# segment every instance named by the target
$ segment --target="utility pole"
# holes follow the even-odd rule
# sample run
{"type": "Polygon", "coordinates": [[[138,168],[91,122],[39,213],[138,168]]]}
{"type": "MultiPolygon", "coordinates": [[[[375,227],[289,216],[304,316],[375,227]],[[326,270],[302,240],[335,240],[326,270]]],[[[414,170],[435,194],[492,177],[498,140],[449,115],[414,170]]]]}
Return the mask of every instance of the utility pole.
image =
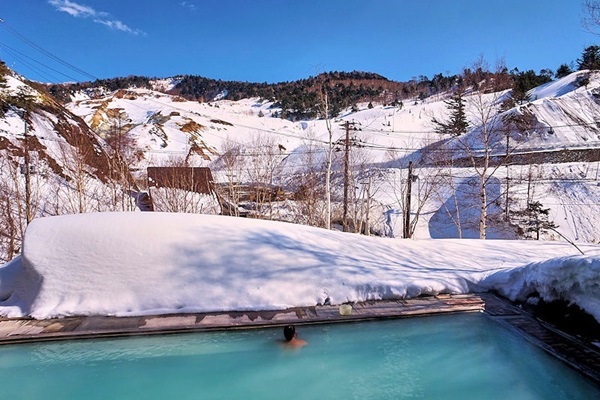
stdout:
{"type": "Polygon", "coordinates": [[[506,132],[506,153],[505,157],[506,177],[506,186],[505,209],[505,220],[508,221],[509,219],[509,187],[510,183],[509,170],[509,164],[508,160],[509,156],[509,148],[510,132],[506,132]]]}
{"type": "Polygon", "coordinates": [[[404,216],[404,227],[403,238],[411,238],[410,225],[411,202],[411,198],[413,175],[413,164],[410,160],[408,167],[407,191],[406,198],[406,204],[404,216]]]}
{"type": "Polygon", "coordinates": [[[366,227],[365,225],[366,236],[370,236],[370,213],[371,191],[370,193],[371,187],[371,175],[369,175],[368,178],[367,188],[366,191],[367,196],[366,217],[366,227]]]}
{"type": "Polygon", "coordinates": [[[31,197],[30,190],[30,163],[28,141],[27,122],[25,118],[25,114],[23,114],[24,122],[24,164],[25,186],[25,199],[26,221],[27,225],[31,222],[30,197],[31,197]]]}
{"type": "Polygon", "coordinates": [[[348,218],[347,220],[348,212],[348,198],[349,176],[349,157],[350,141],[349,134],[350,128],[350,124],[347,120],[344,125],[346,133],[345,140],[345,145],[344,168],[344,177],[343,200],[343,231],[346,232],[348,231],[348,218]]]}
{"type": "Polygon", "coordinates": [[[346,121],[343,126],[344,126],[346,134],[344,148],[345,146],[344,165],[344,179],[343,202],[343,231],[346,232],[348,231],[348,195],[350,180],[350,138],[350,129],[354,126],[354,122],[350,122],[346,121]]]}
{"type": "Polygon", "coordinates": [[[597,164],[596,175],[596,180],[597,182],[599,178],[600,162],[599,160],[597,164]]]}

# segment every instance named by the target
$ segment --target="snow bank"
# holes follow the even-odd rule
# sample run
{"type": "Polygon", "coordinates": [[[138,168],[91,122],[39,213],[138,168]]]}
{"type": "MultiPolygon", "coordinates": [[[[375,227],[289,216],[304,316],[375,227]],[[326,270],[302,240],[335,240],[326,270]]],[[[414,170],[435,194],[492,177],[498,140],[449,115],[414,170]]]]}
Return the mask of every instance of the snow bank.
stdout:
{"type": "MultiPolygon", "coordinates": [[[[553,258],[573,255],[577,251],[566,243],[521,241],[439,240],[404,240],[367,237],[292,224],[210,215],[161,213],[95,213],[35,219],[28,227],[23,245],[22,256],[0,268],[0,315],[42,318],[73,315],[136,315],[169,313],[272,309],[316,305],[329,297],[333,304],[351,301],[413,297],[423,294],[462,293],[479,290],[482,279],[502,270],[511,269],[553,258]]],[[[600,245],[579,245],[587,253],[600,257],[600,245]]],[[[516,288],[518,280],[507,280],[501,287],[516,288]]],[[[576,301],[583,301],[587,289],[572,287],[582,293],[576,301]]],[[[597,280],[598,268],[590,272],[597,280]]]]}
{"type": "Polygon", "coordinates": [[[573,256],[556,258],[545,261],[532,263],[519,268],[496,272],[485,279],[482,284],[491,289],[495,289],[508,298],[514,301],[526,301],[531,295],[536,295],[548,302],[561,299],[577,305],[600,321],[600,257],[573,256]]]}

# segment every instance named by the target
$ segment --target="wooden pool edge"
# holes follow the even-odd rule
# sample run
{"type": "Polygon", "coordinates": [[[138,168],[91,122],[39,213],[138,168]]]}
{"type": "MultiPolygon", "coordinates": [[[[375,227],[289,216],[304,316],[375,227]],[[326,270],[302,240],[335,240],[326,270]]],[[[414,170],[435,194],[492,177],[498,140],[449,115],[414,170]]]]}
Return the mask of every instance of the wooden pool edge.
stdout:
{"type": "Polygon", "coordinates": [[[242,311],[196,313],[187,313],[135,316],[79,316],[40,320],[28,318],[0,318],[0,345],[45,341],[176,333],[239,329],[250,329],[282,326],[292,324],[296,325],[346,322],[431,315],[464,312],[484,312],[485,304],[481,297],[473,294],[463,295],[444,295],[412,299],[372,301],[351,304],[352,309],[350,315],[340,315],[339,305],[323,305],[291,308],[282,310],[242,311]]]}
{"type": "Polygon", "coordinates": [[[578,371],[600,386],[600,347],[583,339],[566,333],[541,320],[505,299],[490,293],[483,293],[479,295],[485,303],[485,313],[497,322],[516,332],[530,342],[578,371]]]}
{"type": "Polygon", "coordinates": [[[578,371],[600,386],[600,348],[577,338],[566,334],[539,320],[508,301],[490,293],[445,295],[409,299],[372,301],[351,304],[351,315],[341,315],[339,305],[328,305],[291,308],[284,310],[242,311],[199,313],[189,313],[137,316],[80,316],[41,320],[22,318],[0,318],[0,345],[18,344],[48,341],[109,338],[132,336],[174,334],[178,333],[278,327],[291,324],[295,325],[340,323],[470,312],[484,312],[495,321],[522,335],[524,338],[578,371]]]}

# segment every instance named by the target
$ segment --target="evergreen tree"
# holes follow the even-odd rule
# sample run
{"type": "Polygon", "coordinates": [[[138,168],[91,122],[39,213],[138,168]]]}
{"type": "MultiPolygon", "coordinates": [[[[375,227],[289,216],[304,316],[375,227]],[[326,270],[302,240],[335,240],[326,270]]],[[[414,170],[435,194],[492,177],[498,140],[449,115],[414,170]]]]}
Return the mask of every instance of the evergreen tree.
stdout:
{"type": "Polygon", "coordinates": [[[0,118],[4,118],[5,114],[9,107],[6,94],[2,89],[6,89],[7,85],[6,75],[9,74],[9,70],[3,61],[0,60],[0,118]]]}
{"type": "Polygon", "coordinates": [[[3,61],[0,60],[0,88],[6,88],[6,83],[7,83],[6,79],[6,75],[10,74],[9,73],[9,69],[8,68],[3,61]]]}
{"type": "Polygon", "coordinates": [[[510,72],[514,81],[513,85],[512,96],[515,101],[519,103],[527,102],[531,100],[528,95],[528,91],[543,84],[550,82],[552,80],[550,76],[549,70],[543,70],[538,74],[531,70],[520,72],[516,68],[510,72]]]}
{"type": "Polygon", "coordinates": [[[561,64],[557,70],[555,74],[555,77],[558,79],[562,78],[572,73],[573,72],[570,67],[566,64],[561,64]]]}
{"type": "Polygon", "coordinates": [[[577,60],[579,66],[579,70],[584,70],[586,69],[591,70],[595,70],[600,69],[600,46],[592,45],[585,48],[583,53],[582,58],[577,60]]]}
{"type": "Polygon", "coordinates": [[[453,136],[459,136],[467,131],[469,124],[466,117],[465,106],[466,101],[463,97],[463,93],[459,90],[449,99],[445,101],[447,108],[450,112],[450,115],[448,121],[439,121],[435,118],[431,119],[435,126],[435,132],[443,134],[449,134],[453,136]]]}
{"type": "Polygon", "coordinates": [[[536,232],[536,240],[540,240],[540,232],[557,228],[558,226],[553,223],[555,222],[549,221],[549,208],[543,208],[543,205],[539,201],[535,201],[528,204],[526,211],[526,220],[524,221],[528,227],[527,228],[527,232],[536,232]]]}

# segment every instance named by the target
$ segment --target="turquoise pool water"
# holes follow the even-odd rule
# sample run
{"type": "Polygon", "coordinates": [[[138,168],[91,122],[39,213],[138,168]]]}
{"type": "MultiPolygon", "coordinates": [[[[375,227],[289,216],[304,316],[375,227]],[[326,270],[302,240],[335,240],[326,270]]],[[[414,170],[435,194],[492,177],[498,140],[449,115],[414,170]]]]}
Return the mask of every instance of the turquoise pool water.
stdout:
{"type": "Polygon", "coordinates": [[[281,329],[175,335],[106,340],[60,342],[0,347],[0,399],[321,399],[571,399],[600,399],[600,389],[580,375],[482,314],[464,314],[445,316],[346,324],[299,327],[299,336],[307,340],[309,345],[299,350],[285,350],[276,341],[282,336],[281,329]]]}

